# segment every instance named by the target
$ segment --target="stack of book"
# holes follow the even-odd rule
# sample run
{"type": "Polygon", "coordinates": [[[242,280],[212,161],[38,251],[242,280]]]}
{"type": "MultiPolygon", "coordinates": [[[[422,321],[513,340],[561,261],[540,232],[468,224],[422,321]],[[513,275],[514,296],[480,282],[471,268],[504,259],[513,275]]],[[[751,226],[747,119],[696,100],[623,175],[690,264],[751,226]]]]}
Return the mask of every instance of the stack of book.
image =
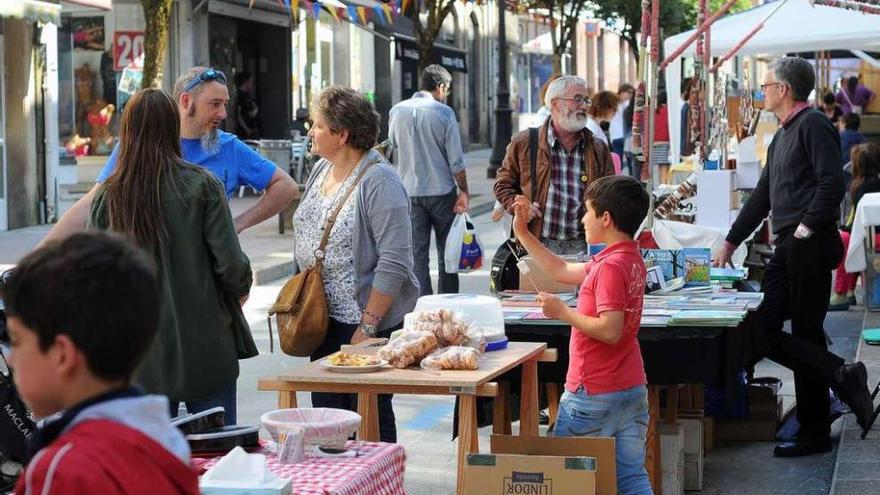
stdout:
{"type": "Polygon", "coordinates": [[[735,311],[692,310],[683,310],[674,314],[667,324],[671,326],[737,326],[745,316],[745,312],[735,311]]]}
{"type": "Polygon", "coordinates": [[[733,288],[736,282],[746,279],[748,274],[747,269],[731,268],[723,268],[713,267],[710,271],[710,279],[713,284],[715,283],[719,284],[722,288],[733,288]]]}

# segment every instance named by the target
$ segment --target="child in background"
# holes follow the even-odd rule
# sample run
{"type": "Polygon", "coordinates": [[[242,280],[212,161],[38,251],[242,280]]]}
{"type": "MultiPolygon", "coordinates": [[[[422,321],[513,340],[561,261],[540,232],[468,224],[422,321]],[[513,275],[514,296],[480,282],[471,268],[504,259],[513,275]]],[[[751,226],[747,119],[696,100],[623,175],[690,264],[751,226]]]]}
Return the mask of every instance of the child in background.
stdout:
{"type": "MultiPolygon", "coordinates": [[[[849,189],[853,205],[849,212],[846,223],[839,232],[843,245],[844,254],[848,250],[851,234],[851,230],[856,208],[864,194],[880,192],[880,145],[871,142],[854,146],[851,152],[853,176],[849,189]]],[[[856,299],[854,293],[858,277],[857,273],[847,273],[844,266],[845,258],[837,266],[833,290],[829,304],[829,311],[847,311],[851,305],[856,305],[856,299]]],[[[880,234],[875,234],[875,246],[880,246],[880,234]]],[[[852,116],[859,117],[853,113],[846,116],[852,116]]]]}
{"type": "Polygon", "coordinates": [[[645,444],[649,417],[645,373],[637,336],[640,324],[646,278],[646,269],[637,244],[633,237],[647,213],[649,202],[648,194],[635,178],[624,176],[611,176],[592,181],[585,194],[587,208],[582,220],[589,245],[604,243],[608,246],[586,263],[568,263],[545,247],[529,232],[527,223],[529,202],[524,196],[517,196],[515,203],[514,232],[538,266],[558,282],[580,286],[577,309],[570,308],[554,295],[541,293],[538,297],[545,316],[571,323],[570,361],[554,432],[554,436],[603,436],[616,438],[617,490],[623,495],[652,493],[645,468],[645,444]]]}
{"type": "Polygon", "coordinates": [[[20,262],[4,290],[12,352],[8,362],[15,371],[14,381],[23,399],[37,418],[64,411],[60,418],[48,422],[31,438],[33,456],[19,480],[14,493],[125,494],[152,495],[199,494],[197,475],[189,465],[190,449],[182,434],[169,423],[168,402],[164,396],[143,396],[129,381],[157,332],[159,299],[155,268],[148,256],[114,235],[93,232],[76,234],[31,253],[20,262]]]}

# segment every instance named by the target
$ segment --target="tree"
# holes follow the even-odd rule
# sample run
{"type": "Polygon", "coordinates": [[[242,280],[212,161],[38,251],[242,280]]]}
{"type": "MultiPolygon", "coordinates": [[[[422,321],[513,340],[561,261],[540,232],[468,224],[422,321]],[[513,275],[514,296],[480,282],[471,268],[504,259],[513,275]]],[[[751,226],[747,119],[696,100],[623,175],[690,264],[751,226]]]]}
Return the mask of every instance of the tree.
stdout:
{"type": "Polygon", "coordinates": [[[454,7],[456,0],[413,0],[404,14],[413,21],[414,33],[419,55],[418,71],[420,75],[424,68],[430,65],[430,58],[431,50],[440,32],[444,21],[454,7]],[[421,13],[427,11],[426,25],[422,25],[421,13]]]}
{"type": "MultiPolygon", "coordinates": [[[[605,21],[607,25],[618,31],[623,39],[629,44],[638,59],[641,55],[638,51],[638,36],[641,29],[641,0],[594,0],[592,12],[596,17],[605,21]]],[[[700,0],[661,0],[661,8],[660,23],[663,37],[671,36],[696,27],[697,6],[700,0]]],[[[751,0],[738,0],[736,4],[730,9],[730,14],[751,8],[751,0]]],[[[711,12],[717,11],[726,0],[709,0],[709,8],[711,12]]]]}
{"type": "Polygon", "coordinates": [[[578,20],[588,4],[588,0],[525,0],[519,7],[529,9],[544,9],[549,11],[553,67],[554,73],[562,73],[561,63],[562,55],[568,51],[578,27],[578,20]]]}
{"type": "Polygon", "coordinates": [[[168,31],[173,0],[140,0],[144,12],[146,23],[144,38],[144,63],[142,83],[142,88],[153,87],[161,87],[162,81],[162,72],[166,56],[168,31]]]}

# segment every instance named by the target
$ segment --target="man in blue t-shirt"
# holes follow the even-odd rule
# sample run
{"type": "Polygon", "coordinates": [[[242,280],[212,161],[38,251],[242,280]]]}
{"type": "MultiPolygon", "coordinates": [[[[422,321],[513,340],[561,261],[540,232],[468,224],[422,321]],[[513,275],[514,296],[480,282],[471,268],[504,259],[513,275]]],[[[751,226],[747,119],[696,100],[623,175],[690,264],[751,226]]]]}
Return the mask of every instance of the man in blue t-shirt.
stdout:
{"type": "MultiPolygon", "coordinates": [[[[232,134],[219,130],[219,126],[227,116],[226,108],[229,98],[225,75],[220,71],[203,67],[194,67],[183,74],[176,82],[174,88],[174,97],[178,104],[181,122],[181,149],[183,157],[187,161],[207,168],[222,182],[228,198],[241,186],[247,185],[259,191],[265,191],[259,201],[234,219],[235,228],[238,233],[277,214],[298,196],[298,186],[292,178],[273,163],[251,149],[232,134]]],[[[41,243],[62,238],[85,228],[91,203],[97,189],[97,185],[70,208],[49,232],[41,243]]],[[[98,177],[99,182],[106,180],[114,171],[119,148],[118,143],[98,177]]]]}
{"type": "MultiPolygon", "coordinates": [[[[273,163],[252,150],[235,136],[220,130],[219,126],[227,116],[226,107],[229,99],[225,75],[220,71],[203,67],[194,67],[182,75],[175,83],[174,96],[180,113],[181,149],[184,160],[209,169],[223,184],[228,198],[242,185],[248,185],[257,190],[265,192],[257,203],[234,219],[237,234],[277,214],[298,196],[298,186],[292,178],[273,163]]],[[[97,183],[87,194],[73,205],[49,232],[40,245],[52,240],[62,239],[85,228],[92,201],[98,188],[97,183]]],[[[224,406],[226,421],[230,424],[235,424],[237,412],[236,382],[225,389],[206,399],[186,403],[188,412],[195,413],[217,406],[224,406]]],[[[102,182],[113,174],[119,150],[117,145],[97,179],[102,182]]],[[[172,402],[172,416],[176,415],[177,404],[172,402]]]]}

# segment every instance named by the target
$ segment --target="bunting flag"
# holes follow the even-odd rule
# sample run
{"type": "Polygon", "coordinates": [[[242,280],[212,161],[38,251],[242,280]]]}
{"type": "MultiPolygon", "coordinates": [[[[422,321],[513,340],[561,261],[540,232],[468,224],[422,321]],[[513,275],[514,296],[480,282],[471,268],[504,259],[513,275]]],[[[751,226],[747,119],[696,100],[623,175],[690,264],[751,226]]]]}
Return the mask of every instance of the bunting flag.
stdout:
{"type": "Polygon", "coordinates": [[[359,17],[363,25],[367,25],[368,23],[368,19],[367,15],[366,10],[364,7],[358,6],[356,9],[359,17]]]}
{"type": "Polygon", "coordinates": [[[317,1],[316,1],[312,4],[313,16],[314,20],[318,20],[321,12],[322,6],[321,2],[317,1]]]}
{"type": "Polygon", "coordinates": [[[373,7],[374,14],[375,12],[374,18],[381,24],[385,24],[385,18],[384,11],[379,4],[373,7]]]}
{"type": "Polygon", "coordinates": [[[380,8],[381,7],[386,19],[387,23],[389,24],[393,23],[393,11],[392,7],[387,5],[388,4],[380,4],[380,8]]]}
{"type": "Polygon", "coordinates": [[[336,17],[337,21],[340,19],[344,18],[346,15],[346,11],[345,7],[339,7],[337,8],[336,9],[336,17]]]}
{"type": "Polygon", "coordinates": [[[355,23],[357,22],[358,16],[355,6],[351,5],[350,4],[347,8],[348,12],[348,15],[351,21],[355,23]]]}
{"type": "Polygon", "coordinates": [[[400,13],[398,2],[395,0],[390,0],[388,4],[389,7],[393,13],[398,14],[400,13]]]}
{"type": "Polygon", "coordinates": [[[337,9],[332,7],[328,7],[327,9],[329,13],[334,19],[337,23],[339,22],[339,18],[337,13],[337,9]]]}
{"type": "Polygon", "coordinates": [[[401,8],[399,13],[404,15],[410,2],[410,0],[402,0],[401,8]]]}

